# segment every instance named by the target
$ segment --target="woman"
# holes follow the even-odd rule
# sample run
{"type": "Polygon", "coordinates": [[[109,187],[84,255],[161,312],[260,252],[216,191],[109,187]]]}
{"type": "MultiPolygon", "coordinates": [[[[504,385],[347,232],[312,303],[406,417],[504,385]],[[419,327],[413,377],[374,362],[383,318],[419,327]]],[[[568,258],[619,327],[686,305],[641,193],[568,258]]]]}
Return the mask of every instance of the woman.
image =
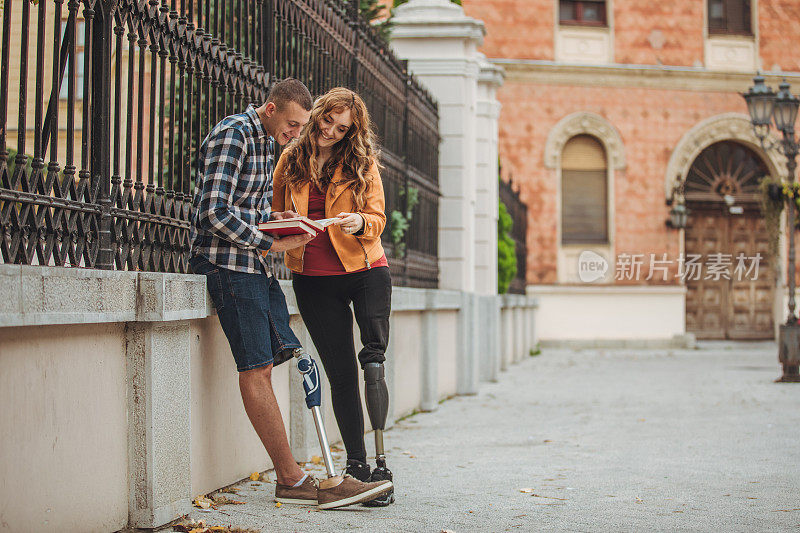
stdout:
{"type": "MultiPolygon", "coordinates": [[[[358,353],[358,361],[370,376],[380,374],[379,384],[386,398],[382,366],[388,341],[391,292],[391,279],[380,237],[386,223],[384,194],[377,161],[378,156],[367,109],[360,96],[345,88],[334,88],[316,100],[310,120],[298,140],[284,151],[274,171],[273,211],[293,210],[312,219],[338,218],[337,222],[306,245],[286,251],[285,263],[294,272],[293,285],[300,312],[318,352],[331,385],[333,409],[347,453],[347,473],[363,481],[371,477],[364,442],[364,419],[361,407],[350,303],[352,303],[364,348],[358,353]]],[[[372,478],[392,478],[381,458],[372,478]]],[[[392,496],[386,496],[384,502],[394,501],[392,496]]],[[[367,400],[371,415],[374,409],[367,400]]]]}

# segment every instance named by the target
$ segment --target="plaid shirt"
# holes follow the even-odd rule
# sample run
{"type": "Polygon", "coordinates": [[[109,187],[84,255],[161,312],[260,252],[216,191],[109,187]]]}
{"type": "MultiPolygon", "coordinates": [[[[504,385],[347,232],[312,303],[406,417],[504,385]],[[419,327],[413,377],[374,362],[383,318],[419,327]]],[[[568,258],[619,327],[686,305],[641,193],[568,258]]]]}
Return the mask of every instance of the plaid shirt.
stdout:
{"type": "Polygon", "coordinates": [[[254,107],[250,105],[244,113],[226,117],[212,129],[200,147],[190,235],[192,255],[202,255],[212,263],[223,268],[240,272],[259,273],[263,264],[265,271],[270,273],[269,262],[260,252],[270,249],[273,239],[256,228],[259,222],[269,220],[273,195],[272,176],[274,168],[274,139],[269,136],[254,107]]]}

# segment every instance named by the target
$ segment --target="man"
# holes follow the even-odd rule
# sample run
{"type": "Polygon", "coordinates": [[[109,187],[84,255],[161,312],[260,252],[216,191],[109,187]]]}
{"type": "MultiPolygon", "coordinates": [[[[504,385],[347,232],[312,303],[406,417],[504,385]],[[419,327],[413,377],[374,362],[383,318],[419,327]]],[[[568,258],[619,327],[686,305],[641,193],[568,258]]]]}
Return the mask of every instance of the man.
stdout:
{"type": "Polygon", "coordinates": [[[277,475],[276,500],[285,503],[316,504],[323,508],[332,508],[370,500],[389,491],[392,483],[363,483],[349,476],[325,484],[325,488],[317,488],[312,477],[304,473],[293,458],[271,382],[272,365],[286,361],[301,345],[289,326],[289,315],[284,296],[279,284],[270,271],[265,252],[281,252],[306,244],[312,237],[298,235],[275,239],[257,230],[257,224],[264,220],[297,216],[293,211],[270,213],[275,143],[283,145],[298,137],[302,128],[309,121],[312,99],[308,89],[298,80],[288,79],[274,84],[265,103],[256,109],[252,105],[243,113],[227,117],[213,128],[201,145],[191,227],[191,267],[194,273],[206,275],[208,289],[237,365],[240,390],[247,415],[272,460],[277,475]]]}

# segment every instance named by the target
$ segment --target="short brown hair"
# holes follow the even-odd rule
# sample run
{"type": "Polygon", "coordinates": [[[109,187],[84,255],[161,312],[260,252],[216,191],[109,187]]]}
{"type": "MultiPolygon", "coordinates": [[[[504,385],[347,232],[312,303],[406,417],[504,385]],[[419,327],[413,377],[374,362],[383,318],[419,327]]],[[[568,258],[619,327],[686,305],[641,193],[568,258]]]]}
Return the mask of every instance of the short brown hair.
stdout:
{"type": "Polygon", "coordinates": [[[291,102],[295,102],[308,112],[312,109],[313,99],[307,87],[300,81],[294,78],[286,78],[286,79],[276,82],[271,88],[268,94],[267,102],[273,102],[278,109],[282,110],[287,103],[291,102]]]}

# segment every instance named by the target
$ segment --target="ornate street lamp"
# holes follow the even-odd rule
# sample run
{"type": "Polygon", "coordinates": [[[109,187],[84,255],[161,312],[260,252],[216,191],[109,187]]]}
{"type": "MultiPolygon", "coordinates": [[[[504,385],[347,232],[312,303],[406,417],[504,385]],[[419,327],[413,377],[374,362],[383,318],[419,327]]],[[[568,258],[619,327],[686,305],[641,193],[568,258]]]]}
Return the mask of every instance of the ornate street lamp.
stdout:
{"type": "MultiPolygon", "coordinates": [[[[755,133],[765,151],[777,147],[782,154],[786,156],[789,183],[794,182],[799,139],[795,138],[794,126],[800,105],[800,100],[791,94],[789,84],[784,80],[779,87],[779,91],[776,95],[764,82],[764,78],[759,74],[754,79],[754,86],[742,95],[746,101],[755,133]],[[774,141],[767,141],[771,122],[774,122],[776,129],[782,133],[782,139],[774,141]]],[[[788,274],[788,287],[789,291],[788,316],[786,323],[779,327],[779,359],[783,367],[783,376],[776,381],[783,382],[800,382],[800,327],[795,311],[795,207],[794,199],[788,202],[787,212],[789,233],[788,274]]]]}

